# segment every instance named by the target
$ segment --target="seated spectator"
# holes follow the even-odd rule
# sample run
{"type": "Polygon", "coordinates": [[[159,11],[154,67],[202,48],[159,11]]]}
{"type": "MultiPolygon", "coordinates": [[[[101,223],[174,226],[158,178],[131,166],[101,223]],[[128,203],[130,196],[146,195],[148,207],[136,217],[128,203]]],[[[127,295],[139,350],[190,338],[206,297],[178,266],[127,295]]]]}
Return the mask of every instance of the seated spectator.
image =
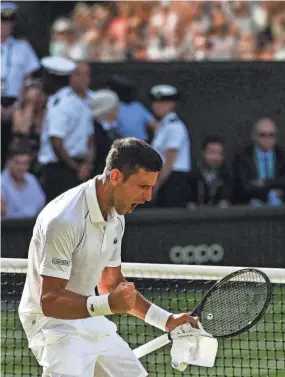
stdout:
{"type": "Polygon", "coordinates": [[[9,150],[7,168],[1,173],[1,198],[2,208],[1,213],[4,218],[24,218],[36,216],[45,205],[45,195],[38,181],[35,176],[28,172],[30,166],[31,158],[29,154],[28,148],[20,143],[13,143],[9,150]]]}
{"type": "Polygon", "coordinates": [[[15,105],[15,110],[12,119],[12,131],[14,140],[23,140],[27,143],[31,157],[31,172],[37,176],[39,175],[39,165],[37,161],[37,156],[40,145],[40,140],[44,116],[46,101],[47,100],[42,88],[41,82],[38,80],[28,79],[25,83],[24,89],[19,101],[15,105]]]}
{"type": "Polygon", "coordinates": [[[190,199],[189,208],[195,208],[196,206],[211,205],[216,205],[222,207],[226,207],[230,204],[232,192],[232,180],[229,172],[225,164],[224,151],[224,142],[220,137],[214,136],[209,136],[204,141],[202,147],[202,153],[201,158],[198,162],[196,167],[190,172],[190,188],[189,193],[190,199]]]}
{"type": "Polygon", "coordinates": [[[119,75],[115,75],[108,81],[107,85],[110,89],[116,92],[120,100],[118,118],[119,127],[122,137],[136,137],[146,141],[148,138],[148,130],[152,130],[156,127],[156,122],[154,117],[140,102],[136,100],[136,88],[126,77],[119,75]]]}
{"type": "Polygon", "coordinates": [[[92,106],[92,110],[94,118],[95,136],[95,175],[102,174],[104,169],[107,155],[110,149],[113,142],[117,139],[121,137],[119,131],[117,119],[119,102],[119,99],[116,93],[110,90],[106,90],[102,89],[104,90],[99,90],[94,94],[92,106]]]}
{"type": "Polygon", "coordinates": [[[277,128],[274,122],[268,118],[262,118],[254,125],[253,132],[253,140],[252,144],[243,149],[235,158],[234,163],[235,180],[238,194],[240,192],[239,200],[245,203],[249,203],[254,206],[259,206],[266,203],[272,206],[281,205],[284,200],[285,186],[285,156],[284,151],[276,145],[277,128]]]}

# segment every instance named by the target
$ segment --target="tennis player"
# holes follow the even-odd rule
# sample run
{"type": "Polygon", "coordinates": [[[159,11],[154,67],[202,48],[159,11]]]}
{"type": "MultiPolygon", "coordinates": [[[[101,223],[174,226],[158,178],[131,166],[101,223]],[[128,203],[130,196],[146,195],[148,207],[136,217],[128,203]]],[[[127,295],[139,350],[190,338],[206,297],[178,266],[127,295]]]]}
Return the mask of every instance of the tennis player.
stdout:
{"type": "Polygon", "coordinates": [[[147,373],[128,345],[117,333],[116,324],[104,317],[116,313],[129,313],[164,331],[170,331],[180,325],[189,322],[196,325],[196,319],[186,314],[175,316],[145,299],[136,289],[134,284],[125,279],[121,271],[121,245],[125,224],[123,215],[132,212],[137,205],[151,200],[152,191],[162,166],[162,161],[158,153],[145,142],[135,138],[126,138],[115,141],[107,157],[104,173],[64,193],[48,204],[39,215],[34,228],[29,250],[27,276],[19,310],[19,315],[31,348],[43,370],[43,377],[71,377],[75,376],[88,377],[146,377],[147,373]],[[97,285],[100,295],[93,293],[97,285]]]}

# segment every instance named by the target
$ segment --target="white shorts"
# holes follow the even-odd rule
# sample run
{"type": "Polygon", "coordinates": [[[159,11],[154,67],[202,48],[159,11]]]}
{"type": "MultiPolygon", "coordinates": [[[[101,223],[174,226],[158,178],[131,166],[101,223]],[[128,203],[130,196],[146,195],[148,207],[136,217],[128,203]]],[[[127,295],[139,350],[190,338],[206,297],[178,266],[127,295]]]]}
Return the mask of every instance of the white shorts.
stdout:
{"type": "MultiPolygon", "coordinates": [[[[33,352],[39,363],[44,368],[43,377],[122,377],[144,377],[148,375],[146,371],[129,346],[116,332],[117,328],[115,324],[104,317],[94,317],[81,320],[64,320],[50,319],[38,333],[29,340],[29,346],[33,352]]],[[[27,322],[31,323],[31,318],[21,318],[22,324],[28,336],[27,322]]]]}

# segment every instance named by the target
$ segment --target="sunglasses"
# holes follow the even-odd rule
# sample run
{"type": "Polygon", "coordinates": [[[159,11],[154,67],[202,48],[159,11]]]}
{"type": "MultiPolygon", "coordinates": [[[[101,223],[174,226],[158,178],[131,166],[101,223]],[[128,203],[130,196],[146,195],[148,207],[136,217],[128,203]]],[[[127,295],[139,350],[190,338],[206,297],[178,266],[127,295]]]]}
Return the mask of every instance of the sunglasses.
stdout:
{"type": "Polygon", "coordinates": [[[262,137],[269,137],[273,138],[276,137],[276,133],[272,132],[261,132],[257,134],[259,135],[257,136],[262,137]]]}

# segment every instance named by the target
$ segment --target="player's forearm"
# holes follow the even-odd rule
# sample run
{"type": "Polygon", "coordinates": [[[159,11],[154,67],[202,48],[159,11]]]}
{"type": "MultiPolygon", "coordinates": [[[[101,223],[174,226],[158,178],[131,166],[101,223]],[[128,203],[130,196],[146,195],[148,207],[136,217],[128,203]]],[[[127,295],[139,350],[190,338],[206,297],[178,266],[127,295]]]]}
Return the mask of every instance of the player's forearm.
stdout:
{"type": "Polygon", "coordinates": [[[41,297],[41,305],[44,316],[68,320],[73,319],[82,319],[90,317],[89,313],[87,309],[87,297],[81,295],[74,292],[69,291],[64,288],[59,288],[58,290],[49,293],[41,297]]]}
{"type": "Polygon", "coordinates": [[[128,313],[134,316],[143,320],[145,319],[146,314],[148,310],[151,305],[151,302],[150,302],[142,295],[138,292],[136,298],[135,307],[128,313]]]}

